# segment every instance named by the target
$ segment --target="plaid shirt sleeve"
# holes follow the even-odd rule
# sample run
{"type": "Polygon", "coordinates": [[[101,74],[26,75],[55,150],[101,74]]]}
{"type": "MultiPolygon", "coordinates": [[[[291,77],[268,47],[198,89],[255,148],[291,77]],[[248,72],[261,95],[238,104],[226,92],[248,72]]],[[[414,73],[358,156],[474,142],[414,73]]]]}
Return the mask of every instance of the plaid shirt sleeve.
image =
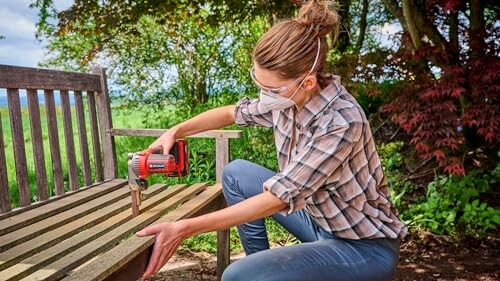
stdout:
{"type": "Polygon", "coordinates": [[[267,110],[262,107],[259,99],[242,98],[236,105],[234,116],[235,116],[235,123],[242,126],[256,126],[271,127],[273,126],[272,111],[267,110]]]}
{"type": "Polygon", "coordinates": [[[315,193],[350,155],[355,143],[360,140],[364,125],[359,114],[356,110],[349,110],[349,113],[343,114],[337,113],[325,115],[316,122],[317,126],[310,140],[302,151],[299,151],[291,160],[282,172],[272,177],[264,183],[264,189],[269,191],[274,194],[290,207],[281,211],[283,215],[290,214],[305,207],[306,200],[315,193]]]}

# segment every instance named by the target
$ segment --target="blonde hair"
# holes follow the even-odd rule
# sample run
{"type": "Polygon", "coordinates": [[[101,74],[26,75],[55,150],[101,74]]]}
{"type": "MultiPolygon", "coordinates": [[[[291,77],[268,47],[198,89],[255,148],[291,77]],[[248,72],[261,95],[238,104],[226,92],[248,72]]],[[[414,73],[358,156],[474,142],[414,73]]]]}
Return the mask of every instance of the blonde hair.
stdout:
{"type": "Polygon", "coordinates": [[[294,19],[289,19],[281,21],[273,26],[259,39],[254,50],[253,59],[259,66],[268,70],[275,71],[285,79],[296,79],[309,72],[313,66],[319,47],[319,58],[312,72],[318,73],[317,78],[321,88],[327,87],[327,82],[321,74],[325,64],[328,47],[326,40],[327,34],[332,34],[333,43],[336,40],[339,27],[339,16],[335,8],[331,5],[329,1],[312,0],[301,7],[298,16],[294,19]],[[318,37],[321,41],[318,47],[318,37]]]}

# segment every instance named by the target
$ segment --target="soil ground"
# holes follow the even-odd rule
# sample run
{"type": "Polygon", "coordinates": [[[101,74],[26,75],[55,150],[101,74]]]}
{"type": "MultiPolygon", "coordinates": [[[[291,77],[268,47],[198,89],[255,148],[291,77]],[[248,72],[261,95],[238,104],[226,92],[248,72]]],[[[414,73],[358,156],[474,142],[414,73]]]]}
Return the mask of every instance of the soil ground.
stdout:
{"type": "MultiPolygon", "coordinates": [[[[417,236],[413,235],[406,237],[401,246],[400,262],[393,280],[398,281],[467,281],[471,280],[486,281],[500,281],[500,238],[488,238],[480,240],[468,240],[457,243],[447,241],[445,237],[430,235],[423,235],[417,236]]],[[[195,281],[216,281],[215,262],[213,256],[205,253],[191,253],[187,252],[175,255],[162,271],[148,280],[161,281],[180,281],[184,280],[195,281]]],[[[242,258],[244,254],[239,254],[234,258],[242,258]]]]}

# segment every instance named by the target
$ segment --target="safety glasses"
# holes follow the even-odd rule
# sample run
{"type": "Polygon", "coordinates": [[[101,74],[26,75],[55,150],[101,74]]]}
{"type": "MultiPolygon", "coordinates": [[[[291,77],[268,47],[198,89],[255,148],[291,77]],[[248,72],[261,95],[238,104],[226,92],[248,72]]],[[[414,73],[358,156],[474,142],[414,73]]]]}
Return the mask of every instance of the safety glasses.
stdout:
{"type": "Polygon", "coordinates": [[[252,67],[250,71],[250,75],[254,83],[260,88],[261,88],[264,93],[269,95],[272,96],[276,95],[280,95],[288,91],[291,85],[293,85],[303,77],[300,77],[293,81],[287,85],[282,87],[274,88],[268,87],[261,84],[255,77],[255,71],[253,67],[252,67]]]}

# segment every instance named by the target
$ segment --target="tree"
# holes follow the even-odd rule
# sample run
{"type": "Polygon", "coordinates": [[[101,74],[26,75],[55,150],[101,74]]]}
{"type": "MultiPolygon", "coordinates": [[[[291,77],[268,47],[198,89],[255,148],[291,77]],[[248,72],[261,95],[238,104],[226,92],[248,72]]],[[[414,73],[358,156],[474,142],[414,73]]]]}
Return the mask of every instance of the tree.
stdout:
{"type": "Polygon", "coordinates": [[[170,27],[170,31],[174,31],[175,23],[180,22],[187,18],[202,22],[207,25],[216,27],[225,23],[237,24],[249,19],[257,18],[261,16],[272,22],[278,19],[288,17],[296,10],[293,3],[289,1],[228,1],[220,0],[204,1],[200,0],[190,1],[185,0],[181,1],[174,0],[160,1],[156,0],[150,1],[145,0],[139,1],[112,1],[78,0],[67,10],[56,13],[52,0],[35,0],[32,6],[40,9],[40,17],[37,25],[40,36],[50,37],[57,36],[64,36],[68,34],[77,34],[89,38],[95,39],[86,54],[86,58],[82,58],[82,62],[90,61],[95,55],[106,48],[109,42],[119,35],[136,36],[138,32],[136,25],[144,15],[155,18],[159,24],[170,27]],[[51,18],[57,18],[57,27],[49,23],[51,18]]]}
{"type": "MultiPolygon", "coordinates": [[[[205,102],[216,84],[218,88],[227,81],[234,81],[237,73],[243,87],[239,87],[239,91],[248,91],[249,85],[248,74],[236,71],[251,66],[244,63],[236,65],[240,59],[249,63],[250,54],[255,42],[264,29],[279,19],[291,17],[304,1],[247,1],[239,3],[220,1],[135,1],[131,4],[127,1],[76,1],[69,9],[57,13],[51,0],[37,0],[32,5],[40,9],[40,19],[38,25],[38,37],[48,41],[49,58],[42,65],[74,70],[81,70],[104,61],[111,66],[112,78],[130,90],[127,95],[144,101],[148,99],[157,101],[159,97],[186,97],[186,104],[205,102]],[[50,18],[57,18],[57,25],[51,24],[50,18]]],[[[362,46],[365,36],[356,37],[357,12],[350,16],[348,12],[351,5],[357,6],[358,1],[347,0],[341,3],[342,24],[346,29],[340,36],[342,43],[339,49],[346,54],[352,49],[350,38],[357,38],[358,54],[362,46]]],[[[232,83],[233,89],[237,83],[232,83]]]]}
{"type": "Polygon", "coordinates": [[[386,7],[399,22],[403,28],[402,46],[397,55],[401,66],[410,74],[411,79],[400,96],[385,109],[395,114],[393,119],[412,137],[411,142],[425,159],[435,158],[447,173],[464,174],[466,165],[485,165],[485,157],[494,163],[499,146],[500,132],[496,129],[500,126],[499,92],[500,68],[498,36],[498,7],[491,1],[482,1],[478,0],[464,1],[451,0],[439,1],[382,0],[386,7]]]}
{"type": "MultiPolygon", "coordinates": [[[[41,18],[38,24],[40,37],[48,41],[49,57],[42,65],[74,70],[82,70],[104,61],[110,68],[111,78],[125,89],[127,100],[156,103],[160,100],[178,101],[188,105],[207,102],[209,96],[228,89],[245,93],[249,91],[250,80],[247,71],[252,63],[247,58],[269,18],[258,16],[251,20],[242,20],[249,15],[228,12],[231,7],[217,1],[212,3],[175,1],[156,3],[145,1],[134,3],[131,8],[127,1],[112,1],[102,5],[94,1],[78,1],[66,11],[56,13],[52,6],[52,2],[43,0],[33,4],[41,9],[41,18]],[[50,17],[57,16],[59,20],[57,26],[48,23],[50,17]],[[172,8],[168,14],[161,12],[172,8]]],[[[261,9],[272,7],[278,12],[271,14],[274,18],[284,11],[279,4],[262,5],[261,9]]]]}

